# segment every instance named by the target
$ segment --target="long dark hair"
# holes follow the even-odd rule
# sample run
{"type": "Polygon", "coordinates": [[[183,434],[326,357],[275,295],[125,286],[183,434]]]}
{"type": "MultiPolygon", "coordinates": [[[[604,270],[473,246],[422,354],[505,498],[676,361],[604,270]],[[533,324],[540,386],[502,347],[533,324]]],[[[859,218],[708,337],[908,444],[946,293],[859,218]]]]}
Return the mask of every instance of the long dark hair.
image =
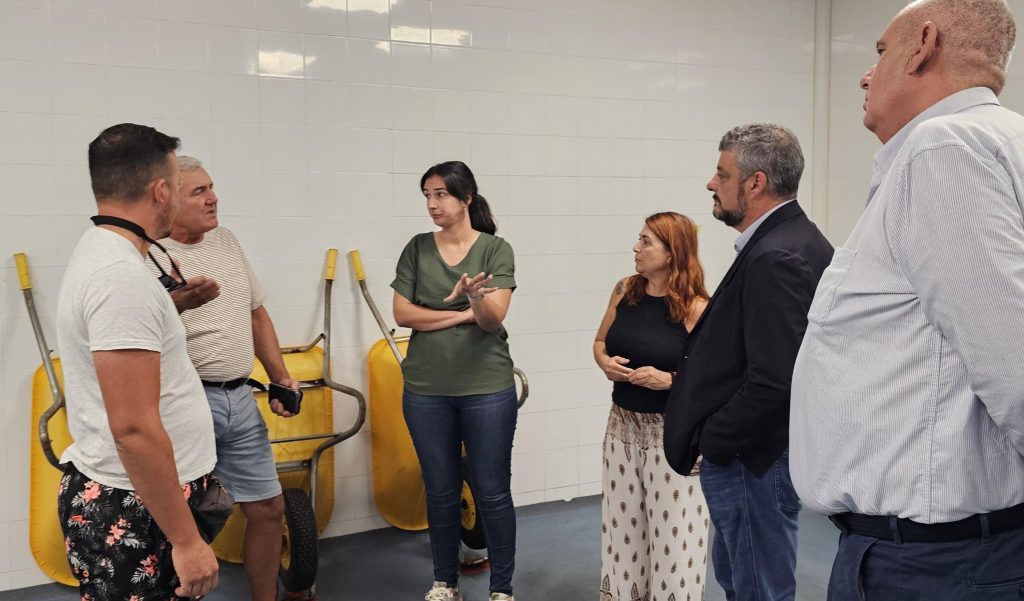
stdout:
{"type": "Polygon", "coordinates": [[[497,226],[486,200],[479,192],[475,177],[467,165],[460,161],[448,161],[431,166],[421,177],[420,188],[423,189],[428,178],[435,176],[441,177],[449,194],[468,204],[471,227],[475,230],[493,235],[497,232],[497,226]]]}
{"type": "MultiPolygon", "coordinates": [[[[703,270],[698,258],[698,240],[696,224],[686,216],[673,212],[663,212],[651,215],[644,222],[659,240],[667,247],[670,255],[669,271],[666,301],[669,307],[671,320],[677,323],[684,323],[696,299],[708,300],[709,296],[705,288],[703,270]]],[[[644,296],[648,279],[637,273],[627,280],[625,295],[629,304],[634,305],[644,296]]]]}

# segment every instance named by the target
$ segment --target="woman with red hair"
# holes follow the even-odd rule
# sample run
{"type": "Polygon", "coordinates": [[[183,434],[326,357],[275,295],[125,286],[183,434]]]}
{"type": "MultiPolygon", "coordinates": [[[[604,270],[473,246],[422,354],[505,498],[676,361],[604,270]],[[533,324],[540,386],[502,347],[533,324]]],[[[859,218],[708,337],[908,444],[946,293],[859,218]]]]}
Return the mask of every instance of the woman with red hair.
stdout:
{"type": "Polygon", "coordinates": [[[603,504],[601,601],[703,599],[707,555],[708,517],[697,471],[686,477],[676,474],[665,460],[663,448],[664,414],[668,395],[686,338],[708,303],[702,268],[697,257],[697,228],[689,218],[671,211],[648,216],[634,248],[636,274],[617,282],[594,342],[594,359],[613,385],[611,410],[603,449],[603,504]]]}

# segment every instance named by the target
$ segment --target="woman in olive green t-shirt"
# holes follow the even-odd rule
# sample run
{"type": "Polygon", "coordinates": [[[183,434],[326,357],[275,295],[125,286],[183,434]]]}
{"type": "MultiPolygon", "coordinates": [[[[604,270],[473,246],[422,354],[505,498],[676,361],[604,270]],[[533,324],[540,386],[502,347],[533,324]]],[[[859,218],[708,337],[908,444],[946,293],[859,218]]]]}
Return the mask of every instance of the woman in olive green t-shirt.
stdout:
{"type": "Polygon", "coordinates": [[[516,523],[510,488],[512,444],[517,415],[513,367],[503,323],[515,285],[513,251],[506,241],[493,235],[497,230],[486,200],[479,194],[474,175],[463,162],[453,161],[432,166],[420,179],[428,213],[440,231],[415,235],[402,252],[393,283],[395,321],[413,330],[403,367],[403,410],[420,462],[427,495],[428,519],[434,567],[434,583],[426,597],[426,601],[462,601],[458,586],[458,560],[460,533],[461,446],[464,442],[477,506],[486,534],[491,567],[490,600],[512,600],[516,523]]]}

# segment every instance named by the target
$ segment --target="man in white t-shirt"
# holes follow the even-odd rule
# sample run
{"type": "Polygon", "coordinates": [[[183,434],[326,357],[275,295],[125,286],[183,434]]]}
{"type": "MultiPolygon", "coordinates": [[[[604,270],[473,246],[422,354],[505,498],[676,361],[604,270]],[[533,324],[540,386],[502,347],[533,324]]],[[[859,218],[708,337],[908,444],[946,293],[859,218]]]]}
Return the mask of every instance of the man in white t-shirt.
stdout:
{"type": "MultiPolygon", "coordinates": [[[[218,459],[215,475],[231,492],[247,519],[242,552],[253,601],[274,601],[277,593],[277,577],[282,541],[281,519],[285,505],[266,426],[255,401],[249,379],[256,356],[261,360],[272,382],[296,389],[298,385],[285,367],[274,326],[264,305],[265,294],[233,232],[218,225],[217,209],[218,201],[209,175],[198,160],[185,156],[177,157],[182,174],[181,205],[168,238],[159,241],[166,246],[189,282],[207,281],[219,288],[219,294],[207,301],[202,290],[172,292],[187,333],[188,354],[202,381],[214,420],[218,459]]],[[[158,257],[159,264],[150,266],[152,273],[159,273],[159,265],[168,270],[172,267],[166,258],[158,257]]],[[[275,413],[287,417],[291,416],[276,399],[271,405],[275,413]]]]}
{"type": "Polygon", "coordinates": [[[145,601],[206,595],[217,583],[217,559],[201,536],[192,512],[209,487],[221,485],[211,476],[216,460],[213,422],[199,378],[186,353],[185,329],[166,289],[182,286],[180,274],[154,278],[145,264],[154,239],[168,234],[180,204],[180,173],[175,155],[179,141],[149,127],[125,123],[105,129],[88,147],[89,169],[99,214],[81,238],[67,266],[58,299],[57,332],[62,362],[69,429],[74,440],[61,457],[66,472],[60,483],[58,506],[70,567],[79,580],[82,599],[129,599],[145,601]]]}

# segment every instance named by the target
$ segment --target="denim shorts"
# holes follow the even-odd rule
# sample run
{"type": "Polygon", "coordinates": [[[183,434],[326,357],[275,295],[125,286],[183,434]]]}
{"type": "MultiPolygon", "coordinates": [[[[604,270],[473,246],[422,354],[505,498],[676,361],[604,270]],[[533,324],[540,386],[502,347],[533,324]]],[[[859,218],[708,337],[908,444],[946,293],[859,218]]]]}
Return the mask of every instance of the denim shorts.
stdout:
{"type": "Polygon", "coordinates": [[[255,502],[275,497],[282,492],[268,435],[268,429],[259,410],[251,387],[244,385],[231,390],[210,386],[204,386],[213,417],[216,438],[217,460],[214,474],[229,491],[237,502],[255,502]]]}

